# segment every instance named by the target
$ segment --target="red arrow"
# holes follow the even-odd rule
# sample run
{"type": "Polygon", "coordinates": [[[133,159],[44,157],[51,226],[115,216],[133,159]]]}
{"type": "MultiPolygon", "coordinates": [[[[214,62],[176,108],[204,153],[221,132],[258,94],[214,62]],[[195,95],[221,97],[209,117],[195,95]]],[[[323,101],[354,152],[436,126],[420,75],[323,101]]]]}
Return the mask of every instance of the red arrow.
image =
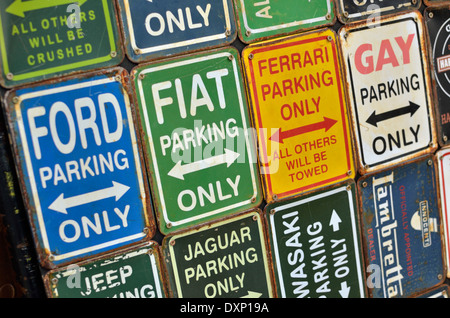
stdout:
{"type": "Polygon", "coordinates": [[[281,128],[276,131],[269,139],[269,140],[278,142],[283,144],[284,139],[292,137],[321,129],[325,129],[325,132],[329,130],[333,126],[337,123],[337,120],[331,119],[323,116],[323,121],[315,123],[285,131],[282,131],[281,128]]]}

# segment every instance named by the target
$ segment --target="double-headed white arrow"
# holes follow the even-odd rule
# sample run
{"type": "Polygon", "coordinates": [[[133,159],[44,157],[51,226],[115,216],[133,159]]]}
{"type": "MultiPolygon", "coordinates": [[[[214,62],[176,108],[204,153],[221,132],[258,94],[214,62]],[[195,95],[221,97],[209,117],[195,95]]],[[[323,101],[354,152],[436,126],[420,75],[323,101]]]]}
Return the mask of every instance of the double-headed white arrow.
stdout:
{"type": "Polygon", "coordinates": [[[335,232],[339,230],[339,225],[342,221],[335,210],[333,209],[329,225],[333,227],[333,231],[335,232]]]}
{"type": "Polygon", "coordinates": [[[103,189],[75,196],[66,198],[64,198],[64,193],[58,196],[54,202],[49,206],[49,209],[65,214],[67,214],[67,209],[70,208],[89,203],[108,198],[114,197],[117,202],[129,189],[129,187],[114,181],[112,181],[113,186],[108,188],[103,189]]]}
{"type": "Polygon", "coordinates": [[[225,148],[224,150],[224,154],[219,155],[208,158],[191,163],[188,163],[184,165],[181,164],[181,160],[177,162],[173,168],[168,172],[168,175],[181,180],[184,180],[184,175],[219,165],[226,163],[228,167],[238,158],[240,154],[225,148]]]}

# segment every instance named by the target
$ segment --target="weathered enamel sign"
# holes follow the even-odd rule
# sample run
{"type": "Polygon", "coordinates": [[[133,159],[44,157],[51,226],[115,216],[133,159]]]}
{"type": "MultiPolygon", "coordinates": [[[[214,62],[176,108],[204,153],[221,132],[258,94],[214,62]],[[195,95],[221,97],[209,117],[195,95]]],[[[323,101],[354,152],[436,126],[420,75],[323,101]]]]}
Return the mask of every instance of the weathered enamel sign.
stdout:
{"type": "Polygon", "coordinates": [[[166,1],[156,0],[152,1],[144,0],[119,0],[122,24],[124,31],[126,48],[128,57],[136,63],[162,57],[230,44],[236,37],[236,26],[233,8],[231,0],[220,0],[216,1],[206,0],[174,0],[166,1]]]}
{"type": "Polygon", "coordinates": [[[44,279],[48,296],[52,298],[162,298],[166,297],[162,278],[161,259],[158,248],[160,248],[156,242],[147,242],[125,250],[123,250],[96,258],[92,258],[81,263],[72,264],[60,269],[53,270],[45,274],[44,279]]]}
{"type": "Polygon", "coordinates": [[[11,135],[14,146],[16,163],[20,172],[19,176],[41,261],[45,267],[57,266],[139,241],[154,234],[155,229],[149,196],[143,173],[143,163],[140,156],[129,92],[128,74],[123,68],[117,68],[99,73],[86,74],[82,77],[72,78],[19,89],[8,92],[5,105],[11,135]]]}
{"type": "Polygon", "coordinates": [[[394,167],[375,174],[370,174],[358,180],[358,188],[361,199],[361,211],[362,229],[365,245],[365,257],[367,269],[367,280],[369,295],[375,298],[402,298],[416,295],[443,282],[445,276],[443,254],[440,229],[441,223],[438,202],[438,192],[436,180],[436,163],[430,155],[414,161],[394,167]]]}
{"type": "Polygon", "coordinates": [[[253,119],[258,139],[259,156],[266,200],[270,202],[344,180],[355,175],[355,171],[350,126],[348,120],[347,105],[342,80],[336,39],[333,30],[323,30],[250,45],[244,49],[243,56],[249,96],[253,113],[253,119]]]}
{"type": "Polygon", "coordinates": [[[425,51],[427,47],[424,40],[422,16],[417,12],[411,12],[406,14],[386,17],[377,22],[346,25],[339,32],[349,87],[353,124],[357,140],[358,158],[361,174],[387,167],[414,157],[433,152],[436,147],[433,112],[430,108],[432,104],[429,70],[425,51]]]}
{"type": "Polygon", "coordinates": [[[236,15],[238,16],[238,33],[241,40],[245,43],[251,43],[259,40],[287,34],[304,30],[333,24],[335,20],[334,5],[334,1],[330,0],[321,0],[312,2],[304,0],[263,0],[259,1],[239,0],[235,0],[236,15]]]}
{"type": "Polygon", "coordinates": [[[160,230],[164,234],[224,216],[239,210],[243,211],[258,205],[262,199],[255,155],[255,146],[249,123],[247,106],[238,53],[234,48],[226,48],[140,66],[132,71],[139,109],[150,178],[160,230]]]}
{"type": "Polygon", "coordinates": [[[185,232],[164,238],[163,245],[164,256],[168,270],[169,280],[173,297],[184,298],[266,298],[273,297],[273,292],[271,284],[269,265],[263,222],[259,211],[251,211],[237,216],[206,225],[200,228],[192,229],[185,232]]]}
{"type": "Polygon", "coordinates": [[[356,200],[356,186],[352,181],[320,191],[316,191],[311,194],[267,205],[265,209],[268,221],[270,242],[271,246],[278,296],[285,298],[317,298],[321,297],[334,298],[364,298],[366,294],[365,290],[364,271],[362,249],[356,200]]]}
{"type": "Polygon", "coordinates": [[[29,1],[15,0],[5,0],[0,2],[0,48],[1,64],[0,84],[8,88],[32,82],[69,74],[76,71],[84,71],[98,68],[118,65],[124,57],[119,31],[115,5],[113,1],[105,0],[82,0],[77,2],[69,0],[56,0],[52,1],[38,0],[29,1]]]}
{"type": "Polygon", "coordinates": [[[437,98],[436,109],[437,135],[437,139],[440,144],[444,146],[450,143],[449,137],[450,135],[450,81],[448,77],[450,66],[450,51],[448,44],[450,29],[450,16],[449,5],[445,6],[429,7],[423,12],[430,41],[430,48],[429,57],[434,67],[433,71],[434,75],[437,98]]]}
{"type": "Polygon", "coordinates": [[[379,19],[381,15],[391,14],[407,10],[416,9],[420,8],[421,0],[369,0],[371,1],[363,0],[337,0],[339,13],[339,20],[345,23],[364,20],[371,21],[379,19]]]}

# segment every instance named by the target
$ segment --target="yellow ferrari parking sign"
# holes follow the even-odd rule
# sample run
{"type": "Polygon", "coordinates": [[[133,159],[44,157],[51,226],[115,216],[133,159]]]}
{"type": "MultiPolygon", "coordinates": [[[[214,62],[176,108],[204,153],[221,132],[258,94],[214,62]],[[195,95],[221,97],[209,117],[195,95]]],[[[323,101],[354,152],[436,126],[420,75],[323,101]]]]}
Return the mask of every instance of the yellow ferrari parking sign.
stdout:
{"type": "Polygon", "coordinates": [[[355,173],[351,135],[348,122],[347,107],[340,70],[335,33],[328,29],[247,46],[243,52],[243,57],[254,122],[258,137],[259,156],[264,183],[266,200],[269,202],[344,180],[353,177],[355,173]]]}

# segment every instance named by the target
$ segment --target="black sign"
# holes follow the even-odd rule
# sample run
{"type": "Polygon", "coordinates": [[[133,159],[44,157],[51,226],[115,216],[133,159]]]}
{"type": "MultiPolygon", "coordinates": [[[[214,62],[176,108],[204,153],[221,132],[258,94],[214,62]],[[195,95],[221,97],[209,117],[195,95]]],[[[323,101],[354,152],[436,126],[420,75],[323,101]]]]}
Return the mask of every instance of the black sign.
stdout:
{"type": "Polygon", "coordinates": [[[339,18],[343,23],[365,20],[375,20],[382,15],[390,14],[399,12],[410,9],[418,9],[420,5],[420,0],[338,0],[339,18]]]}
{"type": "Polygon", "coordinates": [[[429,53],[430,58],[434,67],[435,84],[437,96],[437,106],[438,140],[441,145],[446,145],[450,143],[449,136],[450,138],[450,37],[450,12],[447,7],[430,7],[426,9],[424,13],[426,25],[429,34],[431,51],[429,53]]]}

